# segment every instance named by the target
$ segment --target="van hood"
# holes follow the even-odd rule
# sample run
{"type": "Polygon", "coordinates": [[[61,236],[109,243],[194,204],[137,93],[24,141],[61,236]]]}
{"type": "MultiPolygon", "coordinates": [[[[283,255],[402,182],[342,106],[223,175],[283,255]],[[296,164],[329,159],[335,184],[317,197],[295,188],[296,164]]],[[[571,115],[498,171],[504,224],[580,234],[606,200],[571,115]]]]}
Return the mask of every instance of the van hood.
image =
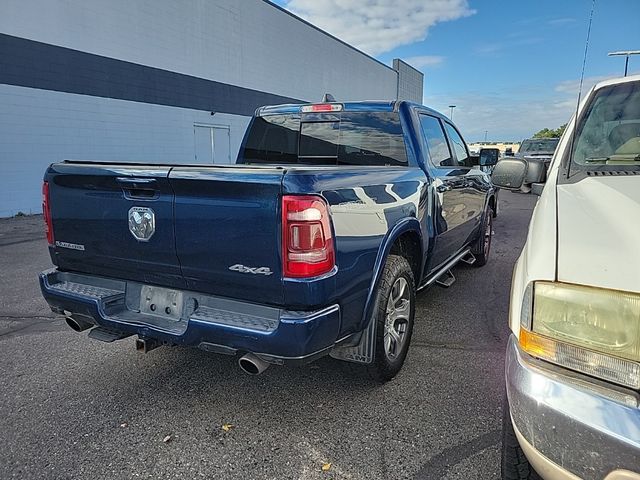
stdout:
{"type": "Polygon", "coordinates": [[[626,291],[640,292],[640,175],[612,175],[588,177],[573,184],[560,184],[557,188],[558,220],[558,281],[626,291]]]}

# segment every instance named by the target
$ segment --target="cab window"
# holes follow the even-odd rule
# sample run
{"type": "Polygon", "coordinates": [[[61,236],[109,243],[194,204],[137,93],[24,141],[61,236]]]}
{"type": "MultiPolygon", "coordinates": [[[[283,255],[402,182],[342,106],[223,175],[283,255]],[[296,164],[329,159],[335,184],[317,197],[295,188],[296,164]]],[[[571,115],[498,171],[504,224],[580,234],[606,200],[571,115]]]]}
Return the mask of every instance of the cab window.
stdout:
{"type": "Polygon", "coordinates": [[[420,114],[420,123],[423,134],[429,153],[432,164],[436,167],[454,166],[454,162],[451,153],[444,131],[440,122],[436,117],[424,114],[420,114]]]}
{"type": "Polygon", "coordinates": [[[456,129],[449,123],[445,123],[445,127],[446,129],[456,155],[457,165],[460,166],[470,166],[470,160],[468,151],[465,143],[456,129]]]}

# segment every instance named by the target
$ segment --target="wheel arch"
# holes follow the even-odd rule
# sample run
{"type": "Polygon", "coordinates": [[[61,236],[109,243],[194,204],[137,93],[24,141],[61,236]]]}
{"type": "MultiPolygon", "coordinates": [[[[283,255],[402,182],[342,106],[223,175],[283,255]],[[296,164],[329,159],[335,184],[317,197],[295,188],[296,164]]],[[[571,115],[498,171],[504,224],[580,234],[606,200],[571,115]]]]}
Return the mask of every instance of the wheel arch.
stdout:
{"type": "Polygon", "coordinates": [[[494,211],[492,212],[497,212],[496,208],[497,206],[497,200],[496,195],[495,193],[491,193],[489,196],[487,203],[487,205],[494,211]]]}
{"type": "Polygon", "coordinates": [[[422,270],[424,265],[423,258],[423,253],[425,249],[419,221],[415,218],[408,218],[397,223],[386,235],[380,245],[374,266],[373,273],[361,321],[361,330],[367,327],[372,315],[373,309],[375,307],[376,293],[388,256],[391,254],[402,256],[407,259],[412,269],[414,275],[414,279],[417,288],[422,276],[422,270]]]}

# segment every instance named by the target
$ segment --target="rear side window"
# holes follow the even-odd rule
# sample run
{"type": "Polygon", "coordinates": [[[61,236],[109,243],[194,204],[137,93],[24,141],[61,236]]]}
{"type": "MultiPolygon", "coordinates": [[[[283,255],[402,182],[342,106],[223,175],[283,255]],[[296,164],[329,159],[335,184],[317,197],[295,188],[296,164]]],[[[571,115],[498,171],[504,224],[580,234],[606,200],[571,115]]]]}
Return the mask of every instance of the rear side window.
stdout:
{"type": "Polygon", "coordinates": [[[408,164],[403,132],[397,112],[344,112],[340,114],[272,115],[256,118],[252,124],[246,138],[245,146],[239,157],[239,163],[267,163],[271,164],[286,163],[328,165],[366,165],[370,166],[403,165],[408,164]],[[280,117],[274,121],[271,117],[280,117]]]}
{"type": "Polygon", "coordinates": [[[446,137],[441,124],[439,120],[433,116],[420,114],[420,119],[421,127],[428,149],[432,164],[437,167],[446,166],[453,166],[453,160],[446,137]]]}

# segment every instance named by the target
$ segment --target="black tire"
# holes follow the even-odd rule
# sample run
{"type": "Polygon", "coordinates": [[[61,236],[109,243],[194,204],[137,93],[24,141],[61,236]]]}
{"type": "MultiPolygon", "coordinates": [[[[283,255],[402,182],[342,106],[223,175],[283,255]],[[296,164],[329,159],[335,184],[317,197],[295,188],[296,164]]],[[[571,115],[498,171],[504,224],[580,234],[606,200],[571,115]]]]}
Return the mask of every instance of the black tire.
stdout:
{"type": "Polygon", "coordinates": [[[473,246],[472,251],[476,259],[473,265],[476,267],[481,267],[487,264],[489,258],[491,247],[493,232],[493,209],[488,205],[486,211],[484,212],[482,224],[478,238],[473,246]]]}
{"type": "Polygon", "coordinates": [[[530,464],[518,442],[511,420],[508,401],[505,399],[503,403],[502,446],[501,473],[502,480],[542,480],[530,464]]]}
{"type": "Polygon", "coordinates": [[[376,381],[385,382],[391,380],[401,369],[405,361],[411,339],[414,323],[416,290],[413,273],[407,260],[403,257],[395,255],[389,255],[387,259],[377,291],[375,308],[372,320],[376,322],[376,328],[375,351],[373,361],[367,368],[369,375],[376,381]],[[395,304],[391,305],[392,293],[396,296],[404,284],[404,288],[395,304]],[[395,335],[387,329],[393,328],[395,335]],[[403,312],[401,316],[396,312],[403,312]],[[403,301],[408,300],[408,305],[403,301]]]}

